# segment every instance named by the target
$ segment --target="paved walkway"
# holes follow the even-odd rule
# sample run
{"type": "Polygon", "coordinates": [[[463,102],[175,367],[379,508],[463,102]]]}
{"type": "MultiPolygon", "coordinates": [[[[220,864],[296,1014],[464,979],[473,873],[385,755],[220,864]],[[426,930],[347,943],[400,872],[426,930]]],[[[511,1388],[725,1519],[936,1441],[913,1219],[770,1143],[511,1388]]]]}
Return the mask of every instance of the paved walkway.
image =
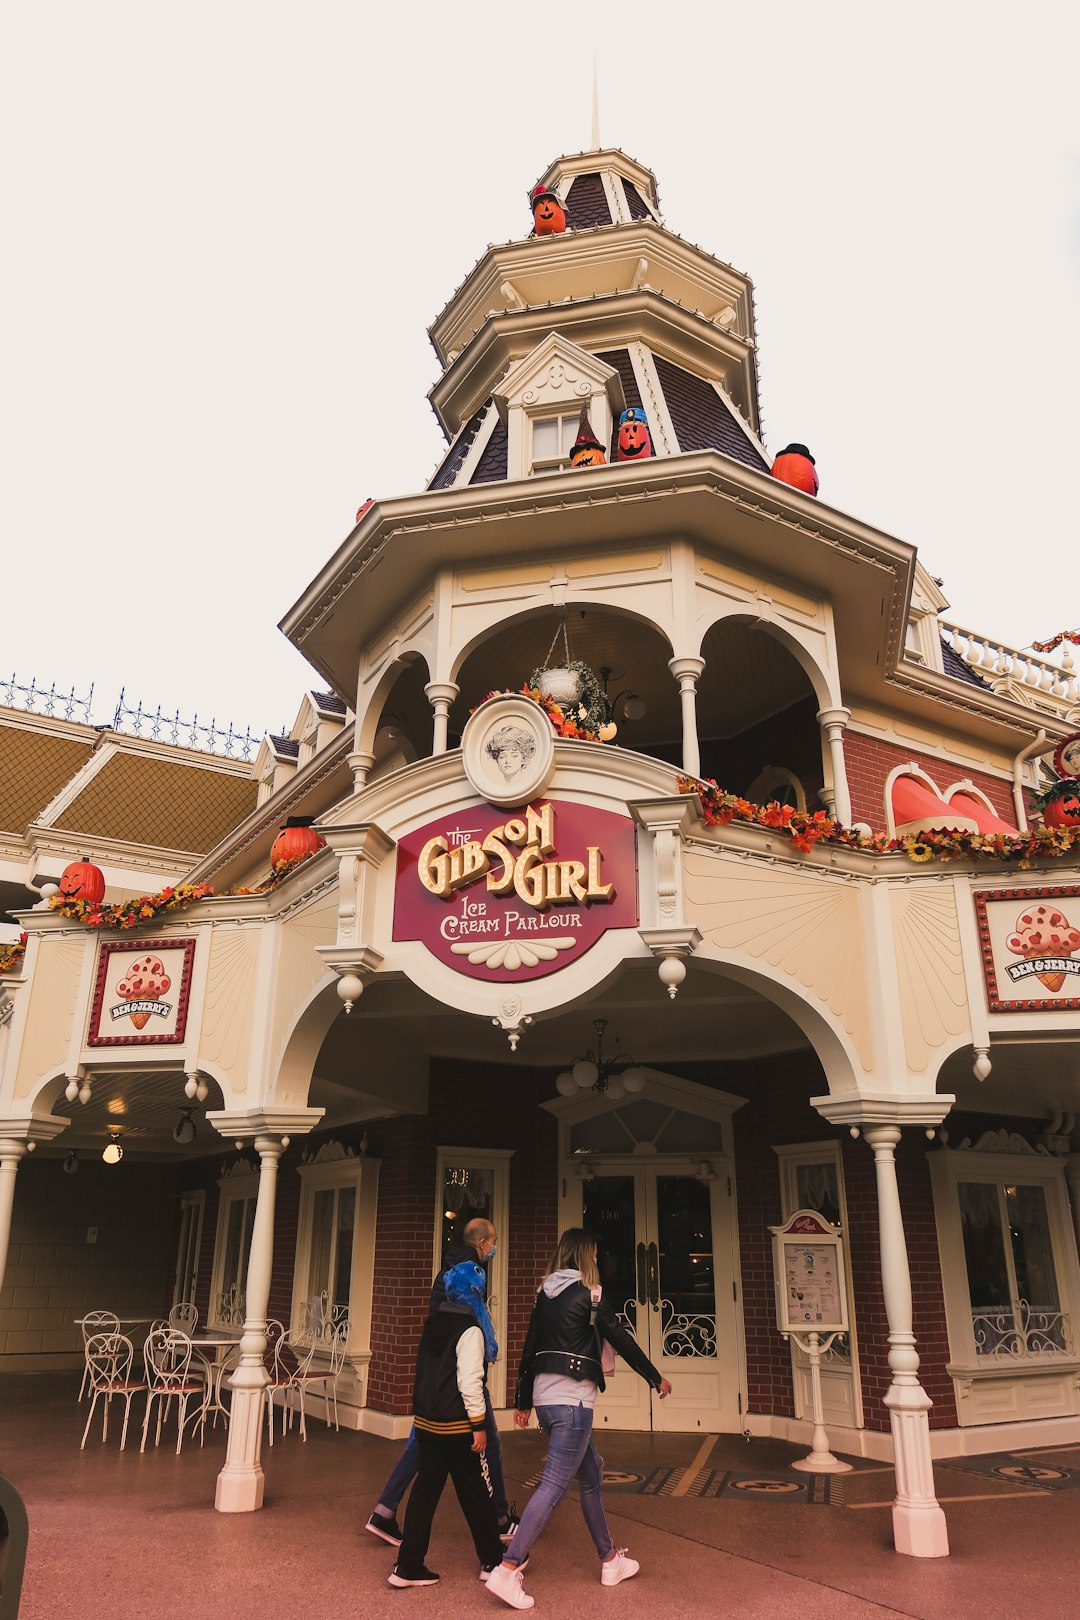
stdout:
{"type": "MultiPolygon", "coordinates": [[[[890,1547],[891,1470],[864,1462],[842,1482],[811,1482],[786,1468],[797,1449],[769,1440],[604,1434],[611,1530],[642,1564],[641,1576],[612,1591],[600,1588],[595,1557],[573,1498],[563,1504],[534,1554],[527,1578],[540,1620],[595,1620],[599,1612],[626,1620],[719,1615],[789,1620],[861,1620],[896,1615],[928,1620],[1007,1620],[1034,1611],[1056,1616],[1080,1615],[1075,1549],[1080,1539],[1080,1448],[938,1466],[937,1489],[947,1512],[954,1555],[946,1561],[899,1558],[890,1547]]],[[[267,1507],[256,1515],[222,1516],[209,1507],[225,1448],[222,1428],[176,1457],[171,1447],[138,1454],[138,1430],[121,1456],[118,1421],[102,1447],[98,1425],[81,1455],[77,1379],[9,1375],[0,1379],[0,1470],[17,1484],[28,1503],[32,1541],[20,1620],[199,1620],[219,1614],[242,1620],[329,1614],[373,1620],[509,1614],[481,1588],[462,1519],[451,1495],[440,1508],[429,1561],[444,1577],[438,1588],[395,1593],[384,1585],[394,1554],[360,1528],[398,1451],[396,1444],[311,1423],[306,1447],[295,1432],[266,1455],[267,1507]]],[[[532,1432],[505,1436],[506,1469],[519,1505],[543,1463],[543,1438],[532,1432]]]]}

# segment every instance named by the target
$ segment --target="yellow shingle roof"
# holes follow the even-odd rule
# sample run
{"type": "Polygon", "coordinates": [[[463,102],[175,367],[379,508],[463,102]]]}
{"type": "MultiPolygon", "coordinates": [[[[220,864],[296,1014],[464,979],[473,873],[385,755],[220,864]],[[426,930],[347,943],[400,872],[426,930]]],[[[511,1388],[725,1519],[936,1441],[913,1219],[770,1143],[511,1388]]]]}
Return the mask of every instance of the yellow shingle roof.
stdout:
{"type": "Polygon", "coordinates": [[[0,828],[22,835],[27,827],[51,801],[60,789],[84,764],[91,752],[92,742],[0,723],[0,828]]]}
{"type": "Polygon", "coordinates": [[[57,830],[69,830],[162,848],[207,853],[256,806],[257,783],[251,778],[122,751],[107,760],[55,822],[57,830]]]}

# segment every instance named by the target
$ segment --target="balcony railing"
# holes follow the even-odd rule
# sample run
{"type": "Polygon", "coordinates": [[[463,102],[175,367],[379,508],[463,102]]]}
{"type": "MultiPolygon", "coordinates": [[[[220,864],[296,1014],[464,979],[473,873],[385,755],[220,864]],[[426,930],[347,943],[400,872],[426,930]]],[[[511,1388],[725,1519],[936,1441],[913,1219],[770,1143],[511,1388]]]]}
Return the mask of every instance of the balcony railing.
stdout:
{"type": "Polygon", "coordinates": [[[1028,1362],[1050,1356],[1072,1353],[1071,1323],[1068,1314],[1047,1309],[1034,1309],[1025,1300],[1019,1300],[1015,1309],[1007,1307],[971,1311],[976,1354],[981,1358],[1028,1362]]]}
{"type": "Polygon", "coordinates": [[[1032,705],[1057,716],[1080,704],[1080,677],[1070,645],[1064,643],[1060,665],[1032,652],[1014,648],[973,631],[942,621],[941,630],[957,654],[989,683],[991,689],[999,691],[1018,687],[1032,705]]]}

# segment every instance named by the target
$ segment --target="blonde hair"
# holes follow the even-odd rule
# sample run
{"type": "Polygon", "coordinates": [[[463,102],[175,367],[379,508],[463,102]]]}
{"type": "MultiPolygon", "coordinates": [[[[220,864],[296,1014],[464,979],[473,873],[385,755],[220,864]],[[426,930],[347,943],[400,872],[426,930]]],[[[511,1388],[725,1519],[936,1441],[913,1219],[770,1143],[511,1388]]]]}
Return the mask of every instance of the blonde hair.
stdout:
{"type": "Polygon", "coordinates": [[[590,1288],[600,1284],[596,1252],[597,1244],[594,1235],[582,1228],[569,1228],[562,1233],[548,1271],[549,1276],[558,1271],[570,1269],[579,1271],[583,1283],[590,1288]]]}

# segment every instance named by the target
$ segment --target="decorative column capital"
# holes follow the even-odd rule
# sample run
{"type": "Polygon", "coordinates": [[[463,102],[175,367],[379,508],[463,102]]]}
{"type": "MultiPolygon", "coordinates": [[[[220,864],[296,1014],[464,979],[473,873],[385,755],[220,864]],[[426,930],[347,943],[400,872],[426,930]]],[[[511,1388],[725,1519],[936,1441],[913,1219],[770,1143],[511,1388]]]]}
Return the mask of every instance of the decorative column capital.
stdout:
{"type": "Polygon", "coordinates": [[[367,751],[354,751],[348,755],[347,762],[353,774],[354,791],[358,791],[366,785],[368,776],[375,763],[375,753],[367,751]]]}
{"type": "Polygon", "coordinates": [[[460,691],[459,686],[452,682],[433,682],[426,683],[424,690],[429,702],[433,708],[443,705],[448,708],[458,698],[460,691]]]}
{"type": "Polygon", "coordinates": [[[835,727],[845,729],[851,718],[851,710],[843,706],[836,706],[819,710],[816,717],[820,725],[828,729],[835,727]]]}
{"type": "Polygon", "coordinates": [[[939,1126],[951,1110],[956,1100],[952,1094],[931,1094],[919,1097],[878,1093],[849,1092],[811,1098],[811,1106],[833,1125],[858,1126],[864,1134],[878,1127],[939,1126]]]}
{"type": "Polygon", "coordinates": [[[891,1158],[902,1137],[902,1131],[898,1125],[873,1125],[862,1128],[862,1135],[867,1144],[876,1154],[880,1152],[891,1158]]]}
{"type": "Polygon", "coordinates": [[[672,657],[668,662],[668,668],[675,679],[685,688],[687,684],[694,689],[705,667],[705,660],[700,657],[690,656],[672,657]]]}
{"type": "Polygon", "coordinates": [[[258,1151],[263,1152],[260,1141],[276,1142],[280,1151],[282,1138],[307,1134],[320,1124],[326,1109],[317,1108],[270,1108],[246,1112],[223,1110],[206,1112],[206,1121],[225,1138],[240,1141],[250,1139],[258,1151]]]}
{"type": "Polygon", "coordinates": [[[65,1116],[43,1115],[21,1120],[0,1121],[0,1155],[12,1158],[21,1158],[27,1152],[33,1152],[38,1142],[50,1142],[70,1126],[71,1120],[65,1116]]]}

